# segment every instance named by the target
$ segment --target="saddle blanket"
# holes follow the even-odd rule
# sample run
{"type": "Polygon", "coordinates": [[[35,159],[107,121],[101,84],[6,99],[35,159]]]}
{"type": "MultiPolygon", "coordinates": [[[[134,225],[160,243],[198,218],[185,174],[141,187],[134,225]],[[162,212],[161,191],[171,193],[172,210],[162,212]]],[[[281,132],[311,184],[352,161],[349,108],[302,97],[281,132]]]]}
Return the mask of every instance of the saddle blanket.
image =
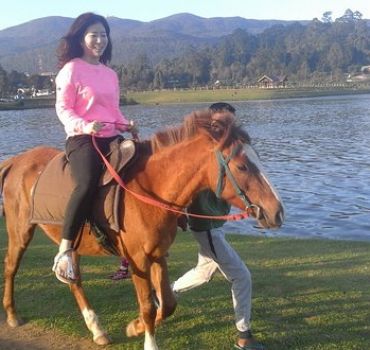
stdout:
{"type": "MultiPolygon", "coordinates": [[[[62,225],[64,218],[65,210],[74,187],[74,181],[72,177],[69,164],[64,153],[62,151],[50,161],[44,170],[40,175],[32,190],[31,202],[31,213],[30,222],[33,223],[62,225]]],[[[119,231],[119,221],[121,189],[119,185],[113,180],[110,173],[107,170],[103,175],[97,190],[94,201],[92,216],[96,224],[103,230],[110,228],[115,231],[119,231]]],[[[116,144],[112,145],[109,160],[111,164],[117,172],[121,172],[124,166],[135,157],[135,144],[130,139],[116,144]]]]}

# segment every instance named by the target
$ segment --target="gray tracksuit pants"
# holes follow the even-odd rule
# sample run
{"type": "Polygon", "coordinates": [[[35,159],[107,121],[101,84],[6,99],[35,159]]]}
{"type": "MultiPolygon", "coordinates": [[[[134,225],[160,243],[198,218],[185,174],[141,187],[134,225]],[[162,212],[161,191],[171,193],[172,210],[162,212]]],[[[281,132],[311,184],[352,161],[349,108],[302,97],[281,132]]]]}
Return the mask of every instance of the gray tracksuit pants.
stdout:
{"type": "Polygon", "coordinates": [[[198,232],[192,231],[192,234],[199,244],[198,261],[197,266],[187,272],[173,283],[173,291],[179,293],[186,291],[210,281],[214,273],[219,270],[223,275],[231,284],[231,288],[233,304],[235,315],[236,328],[242,333],[250,328],[251,304],[251,296],[252,288],[251,275],[247,267],[236,252],[225,239],[225,235],[222,228],[216,228],[211,230],[198,232]]]}

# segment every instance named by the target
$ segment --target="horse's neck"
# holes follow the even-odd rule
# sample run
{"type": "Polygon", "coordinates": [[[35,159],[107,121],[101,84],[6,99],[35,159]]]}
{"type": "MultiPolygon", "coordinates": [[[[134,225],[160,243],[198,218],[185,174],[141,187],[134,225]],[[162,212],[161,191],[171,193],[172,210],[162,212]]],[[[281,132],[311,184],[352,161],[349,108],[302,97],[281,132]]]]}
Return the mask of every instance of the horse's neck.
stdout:
{"type": "Polygon", "coordinates": [[[212,145],[208,142],[208,144],[201,138],[191,141],[185,141],[176,145],[164,148],[151,156],[148,160],[145,166],[145,170],[136,176],[135,181],[149,193],[151,193],[165,201],[180,206],[186,206],[194,195],[201,189],[207,186],[208,182],[207,174],[210,166],[211,149],[212,145]]]}

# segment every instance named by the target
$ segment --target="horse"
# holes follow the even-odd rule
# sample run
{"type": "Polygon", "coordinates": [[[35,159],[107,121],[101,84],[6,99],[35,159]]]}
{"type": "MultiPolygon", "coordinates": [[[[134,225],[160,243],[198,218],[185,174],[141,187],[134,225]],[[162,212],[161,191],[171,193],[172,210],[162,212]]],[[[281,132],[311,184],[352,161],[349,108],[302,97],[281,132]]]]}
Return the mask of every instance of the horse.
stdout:
{"type": "MultiPolygon", "coordinates": [[[[176,300],[171,290],[166,259],[170,246],[174,241],[177,230],[177,219],[181,214],[138,200],[136,193],[175,208],[186,208],[201,190],[210,189],[232,205],[244,211],[247,207],[250,215],[264,228],[279,228],[284,221],[284,208],[278,193],[267,177],[252,146],[248,133],[237,122],[232,114],[224,114],[216,120],[209,110],[199,110],[185,116],[182,123],[154,133],[149,139],[137,143],[142,152],[139,158],[125,173],[124,177],[127,189],[122,195],[122,214],[119,220],[119,232],[111,230],[106,233],[120,256],[126,256],[132,268],[132,279],[137,295],[139,316],[127,324],[126,336],[136,336],[144,334],[144,350],[158,350],[155,338],[155,327],[172,314],[176,307],[176,300]],[[153,288],[159,301],[159,308],[153,300],[153,288]]],[[[17,327],[23,323],[16,310],[14,296],[14,280],[23,255],[32,238],[37,225],[53,241],[58,244],[61,238],[61,226],[54,224],[31,224],[30,219],[31,191],[40,174],[51,159],[60,154],[61,150],[45,146],[37,146],[0,163],[0,192],[3,196],[3,208],[8,236],[8,244],[4,267],[4,283],[3,306],[6,313],[7,323],[10,327],[17,327]]],[[[101,345],[110,344],[110,338],[101,325],[83,290],[81,278],[77,283],[69,285],[95,343],[101,345]]],[[[107,253],[84,228],[76,252],[77,258],[82,255],[99,256],[107,253]]]]}

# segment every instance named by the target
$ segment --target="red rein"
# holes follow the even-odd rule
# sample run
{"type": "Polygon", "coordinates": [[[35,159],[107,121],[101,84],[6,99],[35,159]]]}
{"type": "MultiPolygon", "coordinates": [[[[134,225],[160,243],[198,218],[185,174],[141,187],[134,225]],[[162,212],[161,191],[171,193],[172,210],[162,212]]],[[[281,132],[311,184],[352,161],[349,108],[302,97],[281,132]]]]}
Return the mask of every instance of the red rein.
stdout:
{"type": "Polygon", "coordinates": [[[247,218],[250,214],[246,211],[241,213],[236,214],[232,214],[220,216],[211,216],[189,213],[184,210],[177,209],[171,206],[161,202],[149,197],[136,193],[127,188],[127,187],[119,175],[111,165],[102,153],[96,143],[95,137],[92,135],[92,142],[95,148],[105,164],[112,176],[116,181],[123,189],[131,194],[136,198],[145,203],[175,213],[194,217],[198,218],[218,220],[235,221],[247,218]]]}

